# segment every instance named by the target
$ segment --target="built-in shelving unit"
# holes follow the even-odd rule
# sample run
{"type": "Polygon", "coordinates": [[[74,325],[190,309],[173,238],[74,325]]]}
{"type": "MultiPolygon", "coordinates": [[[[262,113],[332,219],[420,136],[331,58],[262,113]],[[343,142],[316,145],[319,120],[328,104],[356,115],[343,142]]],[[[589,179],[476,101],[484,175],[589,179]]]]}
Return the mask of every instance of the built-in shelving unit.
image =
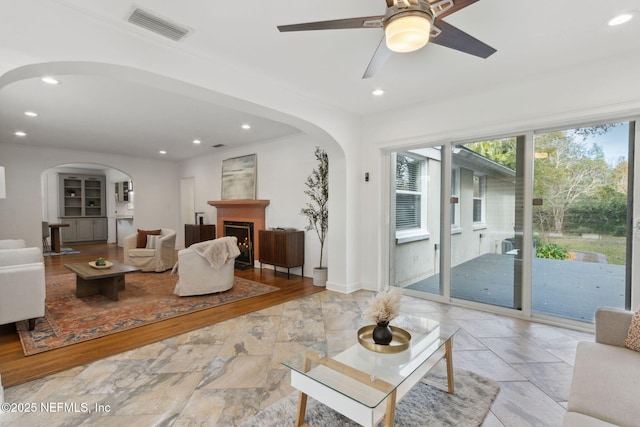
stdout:
{"type": "Polygon", "coordinates": [[[62,229],[62,240],[66,242],[83,241],[102,241],[107,239],[107,231],[105,187],[106,180],[105,176],[97,175],[69,174],[59,174],[60,199],[59,210],[61,222],[70,225],[62,229]]]}

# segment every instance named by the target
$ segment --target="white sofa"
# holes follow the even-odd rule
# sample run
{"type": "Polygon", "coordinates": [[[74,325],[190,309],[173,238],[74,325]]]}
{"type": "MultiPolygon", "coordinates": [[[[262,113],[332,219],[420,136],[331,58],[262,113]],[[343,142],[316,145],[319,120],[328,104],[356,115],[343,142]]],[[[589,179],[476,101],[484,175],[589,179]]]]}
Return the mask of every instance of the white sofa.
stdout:
{"type": "Polygon", "coordinates": [[[178,263],[174,271],[178,271],[179,278],[175,288],[174,293],[180,296],[201,295],[225,291],[233,287],[234,279],[234,269],[235,259],[240,253],[237,244],[237,237],[229,236],[194,244],[189,247],[178,252],[178,263]]]}
{"type": "Polygon", "coordinates": [[[27,248],[24,240],[0,240],[0,325],[29,319],[29,329],[34,330],[36,318],[44,316],[45,312],[45,273],[43,257],[40,248],[34,247],[27,248]]]}
{"type": "Polygon", "coordinates": [[[565,427],[628,426],[640,426],[640,353],[629,349],[624,346],[633,313],[616,309],[602,307],[597,310],[595,316],[595,342],[580,342],[578,345],[567,409],[563,425],[565,427]]]}
{"type": "Polygon", "coordinates": [[[152,244],[138,249],[137,244],[138,233],[132,234],[124,238],[123,243],[124,263],[130,265],[140,268],[143,272],[162,272],[172,268],[174,264],[174,257],[176,234],[175,230],[162,228],[158,239],[152,244]]]}

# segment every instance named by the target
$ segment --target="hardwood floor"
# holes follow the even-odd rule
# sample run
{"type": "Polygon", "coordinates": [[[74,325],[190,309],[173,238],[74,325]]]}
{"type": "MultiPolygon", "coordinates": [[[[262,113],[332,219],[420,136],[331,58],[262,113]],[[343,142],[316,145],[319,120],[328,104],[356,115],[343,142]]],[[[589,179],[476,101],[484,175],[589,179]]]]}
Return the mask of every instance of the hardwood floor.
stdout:
{"type": "MultiPolygon", "coordinates": [[[[236,276],[281,288],[281,291],[185,315],[92,340],[30,356],[25,356],[14,324],[0,326],[0,372],[4,387],[8,387],[45,376],[158,341],[251,312],[316,293],[324,291],[324,288],[313,286],[312,279],[293,275],[288,279],[285,271],[274,274],[272,269],[255,269],[236,270],[236,276]]],[[[47,277],[71,272],[64,267],[64,263],[91,261],[100,256],[109,259],[123,260],[122,249],[113,244],[87,244],[72,246],[81,253],[45,257],[45,273],[47,277]]]]}

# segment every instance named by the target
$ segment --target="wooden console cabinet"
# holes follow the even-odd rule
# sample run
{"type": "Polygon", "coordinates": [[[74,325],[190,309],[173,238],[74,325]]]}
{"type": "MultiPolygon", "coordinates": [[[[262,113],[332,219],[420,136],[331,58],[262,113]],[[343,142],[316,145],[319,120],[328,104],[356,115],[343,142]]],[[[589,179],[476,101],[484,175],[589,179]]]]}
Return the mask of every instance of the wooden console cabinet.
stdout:
{"type": "Polygon", "coordinates": [[[259,258],[261,270],[263,264],[274,265],[274,274],[277,266],[287,268],[287,277],[290,278],[290,268],[301,267],[301,275],[303,275],[304,255],[304,231],[261,230],[259,230],[259,258]]]}
{"type": "Polygon", "coordinates": [[[216,226],[212,224],[185,224],[185,248],[187,248],[193,244],[208,240],[212,240],[216,238],[216,226]]]}

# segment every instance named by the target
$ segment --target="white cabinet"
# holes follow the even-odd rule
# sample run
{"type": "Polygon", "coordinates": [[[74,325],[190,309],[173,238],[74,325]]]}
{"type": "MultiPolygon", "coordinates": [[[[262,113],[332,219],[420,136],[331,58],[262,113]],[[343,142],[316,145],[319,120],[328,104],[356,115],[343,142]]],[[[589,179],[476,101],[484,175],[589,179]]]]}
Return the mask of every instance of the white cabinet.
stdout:
{"type": "Polygon", "coordinates": [[[121,203],[130,201],[130,191],[132,191],[132,185],[131,181],[124,181],[115,183],[116,200],[121,203]]]}

